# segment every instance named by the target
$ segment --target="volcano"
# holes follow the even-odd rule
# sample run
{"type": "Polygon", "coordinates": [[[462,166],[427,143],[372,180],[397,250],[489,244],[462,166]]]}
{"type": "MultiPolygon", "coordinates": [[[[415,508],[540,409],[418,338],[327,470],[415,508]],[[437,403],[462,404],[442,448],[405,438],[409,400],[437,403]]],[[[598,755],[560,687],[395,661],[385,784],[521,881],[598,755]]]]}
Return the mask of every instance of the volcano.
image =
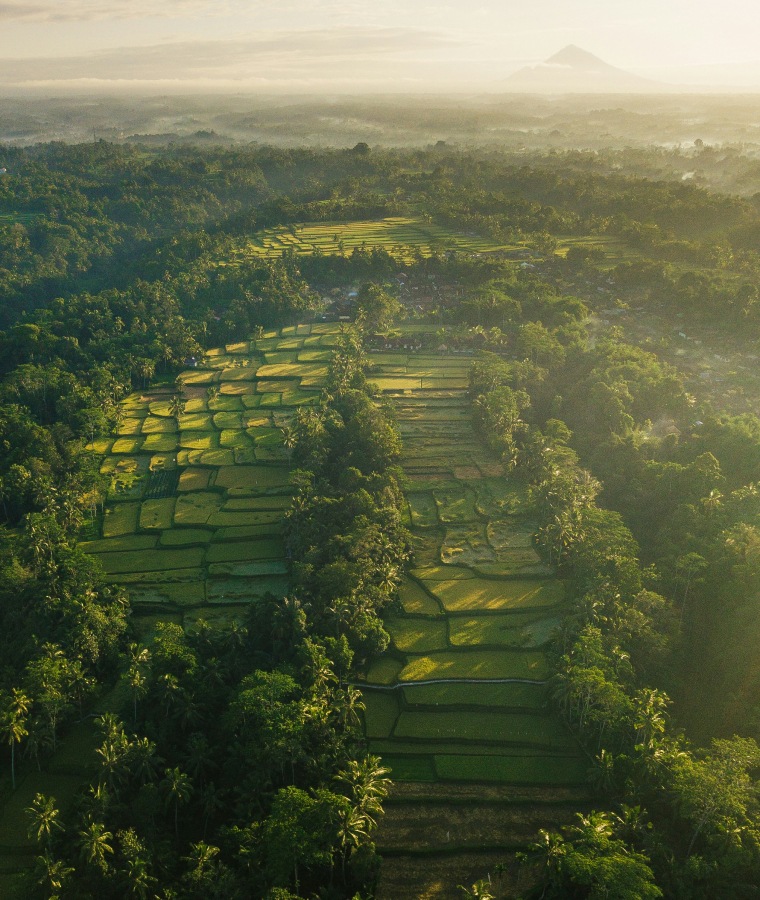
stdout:
{"type": "Polygon", "coordinates": [[[611,65],[593,54],[574,45],[569,45],[543,62],[522,68],[507,78],[503,85],[507,90],[516,92],[561,94],[566,93],[658,93],[672,89],[666,85],[643,78],[611,65]]]}

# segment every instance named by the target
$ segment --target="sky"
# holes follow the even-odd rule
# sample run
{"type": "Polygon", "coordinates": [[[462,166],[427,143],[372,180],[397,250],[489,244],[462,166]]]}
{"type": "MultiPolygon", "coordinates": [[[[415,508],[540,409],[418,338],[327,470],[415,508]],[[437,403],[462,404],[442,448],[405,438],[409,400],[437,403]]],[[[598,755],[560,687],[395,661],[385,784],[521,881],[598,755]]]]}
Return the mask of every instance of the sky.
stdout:
{"type": "Polygon", "coordinates": [[[169,0],[0,0],[0,90],[27,87],[41,89],[210,90],[311,92],[501,90],[512,71],[543,61],[571,42],[621,68],[674,85],[693,84],[760,88],[760,20],[756,0],[635,0],[439,0],[169,0]]]}

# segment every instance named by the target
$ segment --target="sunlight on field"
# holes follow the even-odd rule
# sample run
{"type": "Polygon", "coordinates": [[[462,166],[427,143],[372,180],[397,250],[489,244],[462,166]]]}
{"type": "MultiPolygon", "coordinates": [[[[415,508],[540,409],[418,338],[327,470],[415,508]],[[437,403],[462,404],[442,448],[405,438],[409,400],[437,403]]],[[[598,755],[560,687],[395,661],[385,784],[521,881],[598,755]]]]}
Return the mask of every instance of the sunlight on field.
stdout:
{"type": "Polygon", "coordinates": [[[511,248],[480,236],[454,232],[442,227],[411,218],[394,217],[379,220],[344,222],[308,223],[277,227],[258,232],[246,246],[237,251],[232,264],[247,256],[270,258],[280,256],[289,251],[302,255],[320,254],[329,255],[349,255],[354,249],[384,250],[394,256],[409,259],[417,253],[427,256],[448,250],[456,250],[474,253],[484,253],[511,248]]]}

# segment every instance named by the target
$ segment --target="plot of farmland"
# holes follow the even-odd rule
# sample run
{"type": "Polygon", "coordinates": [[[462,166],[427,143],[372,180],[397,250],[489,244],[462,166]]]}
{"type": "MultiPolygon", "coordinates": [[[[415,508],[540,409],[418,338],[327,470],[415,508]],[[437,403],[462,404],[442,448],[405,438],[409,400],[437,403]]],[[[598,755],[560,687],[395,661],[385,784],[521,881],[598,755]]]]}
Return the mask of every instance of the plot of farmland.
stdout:
{"type": "MultiPolygon", "coordinates": [[[[158,390],[132,394],[122,404],[124,414],[116,441],[99,442],[90,449],[105,454],[100,471],[111,480],[100,538],[84,544],[86,550],[97,554],[109,578],[128,585],[138,613],[158,605],[167,617],[180,615],[190,622],[205,614],[219,618],[218,607],[223,604],[228,615],[268,592],[283,596],[287,589],[287,566],[282,539],[282,520],[293,499],[283,428],[296,406],[318,399],[318,389],[303,389],[301,382],[319,380],[327,370],[337,325],[303,326],[265,334],[261,339],[240,342],[209,351],[194,369],[182,373],[177,382],[186,407],[177,420],[171,413],[171,392],[158,390]],[[312,342],[303,360],[298,358],[305,340],[312,342]]],[[[419,651],[431,649],[423,642],[419,651]]]]}
{"type": "Polygon", "coordinates": [[[399,592],[400,606],[385,621],[392,640],[389,652],[373,661],[367,671],[365,727],[371,750],[381,755],[397,780],[556,786],[584,782],[587,766],[576,744],[547,703],[546,684],[552,672],[544,648],[564,616],[565,587],[536,554],[524,485],[506,476],[500,464],[472,430],[470,401],[466,394],[469,367],[448,354],[374,352],[369,379],[394,406],[403,441],[402,466],[408,479],[408,519],[412,532],[413,559],[399,592]]]}
{"type": "Polygon", "coordinates": [[[394,256],[407,260],[416,252],[429,257],[433,252],[456,250],[474,253],[483,253],[506,249],[506,246],[478,236],[460,233],[412,218],[392,217],[379,220],[344,222],[307,223],[266,229],[256,234],[245,246],[240,248],[232,259],[231,264],[247,256],[270,258],[282,256],[286,251],[301,255],[320,253],[326,255],[348,255],[355,249],[383,249],[394,256]]]}

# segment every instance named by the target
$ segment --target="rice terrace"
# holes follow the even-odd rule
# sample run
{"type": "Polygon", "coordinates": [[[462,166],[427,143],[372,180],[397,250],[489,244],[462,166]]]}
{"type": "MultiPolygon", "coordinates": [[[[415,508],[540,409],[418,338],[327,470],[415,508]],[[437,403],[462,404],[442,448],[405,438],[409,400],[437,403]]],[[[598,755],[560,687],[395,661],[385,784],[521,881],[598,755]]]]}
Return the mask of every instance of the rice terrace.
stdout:
{"type": "Polygon", "coordinates": [[[297,255],[320,254],[329,255],[348,254],[357,249],[377,249],[387,251],[399,259],[412,257],[416,253],[426,256],[447,250],[486,253],[510,248],[478,235],[457,233],[442,226],[407,217],[389,217],[385,219],[348,222],[332,222],[304,223],[267,229],[253,236],[246,246],[237,251],[237,257],[249,255],[266,258],[275,258],[287,252],[293,252],[297,255]]]}
{"type": "MultiPolygon", "coordinates": [[[[551,671],[542,649],[564,614],[563,586],[532,549],[532,524],[524,513],[523,489],[505,478],[501,465],[473,433],[467,393],[469,360],[451,354],[372,352],[370,380],[382,401],[391,403],[401,427],[409,523],[414,539],[414,557],[400,589],[400,608],[387,619],[393,647],[370,664],[362,689],[369,749],[381,756],[396,782],[378,844],[394,861],[380,896],[398,896],[419,851],[440,853],[443,870],[478,869],[528,839],[535,816],[563,821],[583,797],[588,762],[556,715],[547,709],[546,683],[551,671]],[[501,822],[469,827],[466,836],[443,840],[430,825],[450,821],[449,834],[469,804],[458,795],[464,785],[483,785],[483,798],[499,807],[501,822]]],[[[92,448],[106,454],[101,470],[112,479],[102,538],[85,543],[114,581],[128,585],[137,614],[147,628],[164,617],[191,627],[200,617],[212,623],[241,617],[248,604],[268,594],[283,597],[288,589],[288,565],[282,542],[282,518],[293,497],[283,431],[297,407],[318,399],[339,325],[298,325],[209,352],[197,367],[178,376],[185,408],[177,416],[168,397],[148,391],[127,397],[115,439],[92,448]]],[[[445,878],[418,890],[445,891],[445,878]]]]}
{"type": "MultiPolygon", "coordinates": [[[[446,896],[452,878],[471,877],[530,838],[535,821],[564,821],[584,798],[587,762],[561,721],[547,709],[546,683],[551,671],[542,649],[564,614],[563,587],[532,548],[532,523],[524,516],[522,489],[505,478],[500,464],[473,433],[466,391],[470,361],[449,354],[372,352],[369,357],[379,401],[391,403],[401,427],[408,512],[415,553],[401,585],[399,608],[386,619],[393,646],[371,662],[361,683],[368,747],[390,767],[396,785],[379,838],[380,851],[394,862],[384,872],[380,896],[446,896]],[[499,822],[472,823],[457,838],[457,821],[470,815],[476,785],[480,802],[497,810],[499,822]],[[415,862],[417,852],[440,859],[437,877],[415,862]],[[418,894],[403,893],[411,876],[418,894]]],[[[89,448],[103,457],[101,471],[111,482],[101,533],[81,546],[97,556],[110,580],[129,587],[138,627],[145,637],[163,620],[190,627],[202,618],[212,625],[242,619],[248,605],[268,595],[287,595],[289,564],[282,541],[283,518],[294,496],[283,432],[298,407],[318,400],[340,325],[305,323],[207,352],[197,366],[177,377],[178,395],[166,387],[135,392],[123,401],[116,435],[89,448]]]]}

